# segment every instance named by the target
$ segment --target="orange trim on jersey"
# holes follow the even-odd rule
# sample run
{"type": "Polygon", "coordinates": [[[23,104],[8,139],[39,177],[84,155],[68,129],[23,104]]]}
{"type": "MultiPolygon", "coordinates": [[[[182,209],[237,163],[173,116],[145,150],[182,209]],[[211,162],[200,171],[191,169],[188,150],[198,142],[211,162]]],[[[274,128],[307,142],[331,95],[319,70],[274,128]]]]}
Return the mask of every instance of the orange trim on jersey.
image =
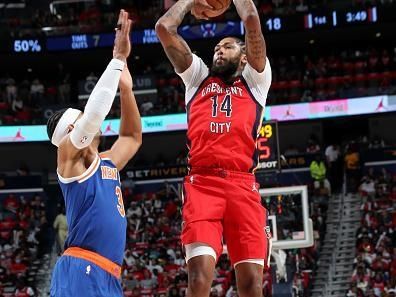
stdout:
{"type": "Polygon", "coordinates": [[[102,256],[94,252],[77,247],[70,247],[62,254],[65,256],[69,256],[86,260],[98,266],[107,272],[111,274],[117,278],[121,278],[121,266],[102,256]]]}
{"type": "Polygon", "coordinates": [[[105,153],[103,152],[99,154],[100,158],[103,158],[101,159],[105,158],[110,159],[109,155],[107,154],[109,153],[105,153]]]}
{"type": "Polygon", "coordinates": [[[95,162],[94,164],[89,171],[85,172],[78,180],[79,183],[81,181],[92,174],[94,170],[98,169],[96,168],[100,160],[100,158],[98,157],[95,158],[95,162]]]}

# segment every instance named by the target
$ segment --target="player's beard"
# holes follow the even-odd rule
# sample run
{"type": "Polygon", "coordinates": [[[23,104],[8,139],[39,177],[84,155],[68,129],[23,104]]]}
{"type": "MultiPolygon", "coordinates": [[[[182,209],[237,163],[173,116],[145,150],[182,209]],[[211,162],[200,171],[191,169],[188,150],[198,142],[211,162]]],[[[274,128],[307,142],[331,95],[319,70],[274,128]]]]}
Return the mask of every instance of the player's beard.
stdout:
{"type": "Polygon", "coordinates": [[[234,59],[226,61],[227,62],[222,65],[216,65],[216,63],[213,63],[211,69],[211,74],[212,76],[216,76],[221,78],[225,81],[229,81],[236,74],[238,70],[240,59],[239,57],[234,59]]]}

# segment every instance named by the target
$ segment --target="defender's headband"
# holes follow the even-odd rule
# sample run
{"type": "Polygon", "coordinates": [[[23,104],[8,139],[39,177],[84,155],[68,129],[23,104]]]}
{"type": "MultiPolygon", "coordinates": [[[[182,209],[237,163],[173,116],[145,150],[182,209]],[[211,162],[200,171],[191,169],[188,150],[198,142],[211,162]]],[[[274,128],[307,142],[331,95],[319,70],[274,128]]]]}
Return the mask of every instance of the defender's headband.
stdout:
{"type": "Polygon", "coordinates": [[[64,113],[60,119],[55,129],[51,140],[52,144],[53,144],[58,147],[62,139],[67,135],[69,127],[69,125],[74,124],[79,116],[82,112],[81,111],[77,109],[69,108],[64,113]]]}

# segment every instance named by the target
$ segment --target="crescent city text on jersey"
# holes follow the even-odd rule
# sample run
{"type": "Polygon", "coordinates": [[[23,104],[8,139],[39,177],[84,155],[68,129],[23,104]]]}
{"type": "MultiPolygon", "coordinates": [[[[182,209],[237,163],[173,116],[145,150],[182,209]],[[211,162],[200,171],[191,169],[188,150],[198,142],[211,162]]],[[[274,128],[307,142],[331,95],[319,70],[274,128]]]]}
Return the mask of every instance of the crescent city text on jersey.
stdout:
{"type": "Polygon", "coordinates": [[[221,94],[227,94],[243,96],[243,89],[239,87],[235,86],[226,87],[226,88],[221,87],[218,83],[214,82],[209,84],[207,84],[209,85],[202,89],[201,94],[203,96],[204,96],[210,93],[221,94]]]}
{"type": "MultiPolygon", "coordinates": [[[[216,82],[212,82],[202,89],[201,94],[202,97],[209,94],[217,94],[236,95],[243,96],[243,89],[239,87],[236,86],[232,86],[224,88],[217,83],[216,82]]],[[[231,126],[231,122],[220,122],[222,123],[212,121],[209,128],[211,133],[221,134],[230,132],[231,126]]],[[[238,79],[237,81],[233,83],[239,82],[239,80],[238,79]]]]}

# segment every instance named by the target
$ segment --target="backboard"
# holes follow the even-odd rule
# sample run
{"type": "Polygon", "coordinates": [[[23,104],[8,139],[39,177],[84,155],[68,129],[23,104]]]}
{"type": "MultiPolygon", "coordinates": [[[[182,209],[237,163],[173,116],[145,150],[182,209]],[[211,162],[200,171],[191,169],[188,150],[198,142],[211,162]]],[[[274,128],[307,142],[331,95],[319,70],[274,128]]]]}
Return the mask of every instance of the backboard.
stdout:
{"type": "Polygon", "coordinates": [[[307,187],[305,186],[293,186],[291,187],[280,187],[276,188],[260,189],[260,193],[262,198],[262,203],[269,212],[268,220],[272,235],[272,249],[287,249],[302,248],[312,246],[314,242],[313,235],[313,226],[312,221],[309,217],[309,207],[307,187]]]}

